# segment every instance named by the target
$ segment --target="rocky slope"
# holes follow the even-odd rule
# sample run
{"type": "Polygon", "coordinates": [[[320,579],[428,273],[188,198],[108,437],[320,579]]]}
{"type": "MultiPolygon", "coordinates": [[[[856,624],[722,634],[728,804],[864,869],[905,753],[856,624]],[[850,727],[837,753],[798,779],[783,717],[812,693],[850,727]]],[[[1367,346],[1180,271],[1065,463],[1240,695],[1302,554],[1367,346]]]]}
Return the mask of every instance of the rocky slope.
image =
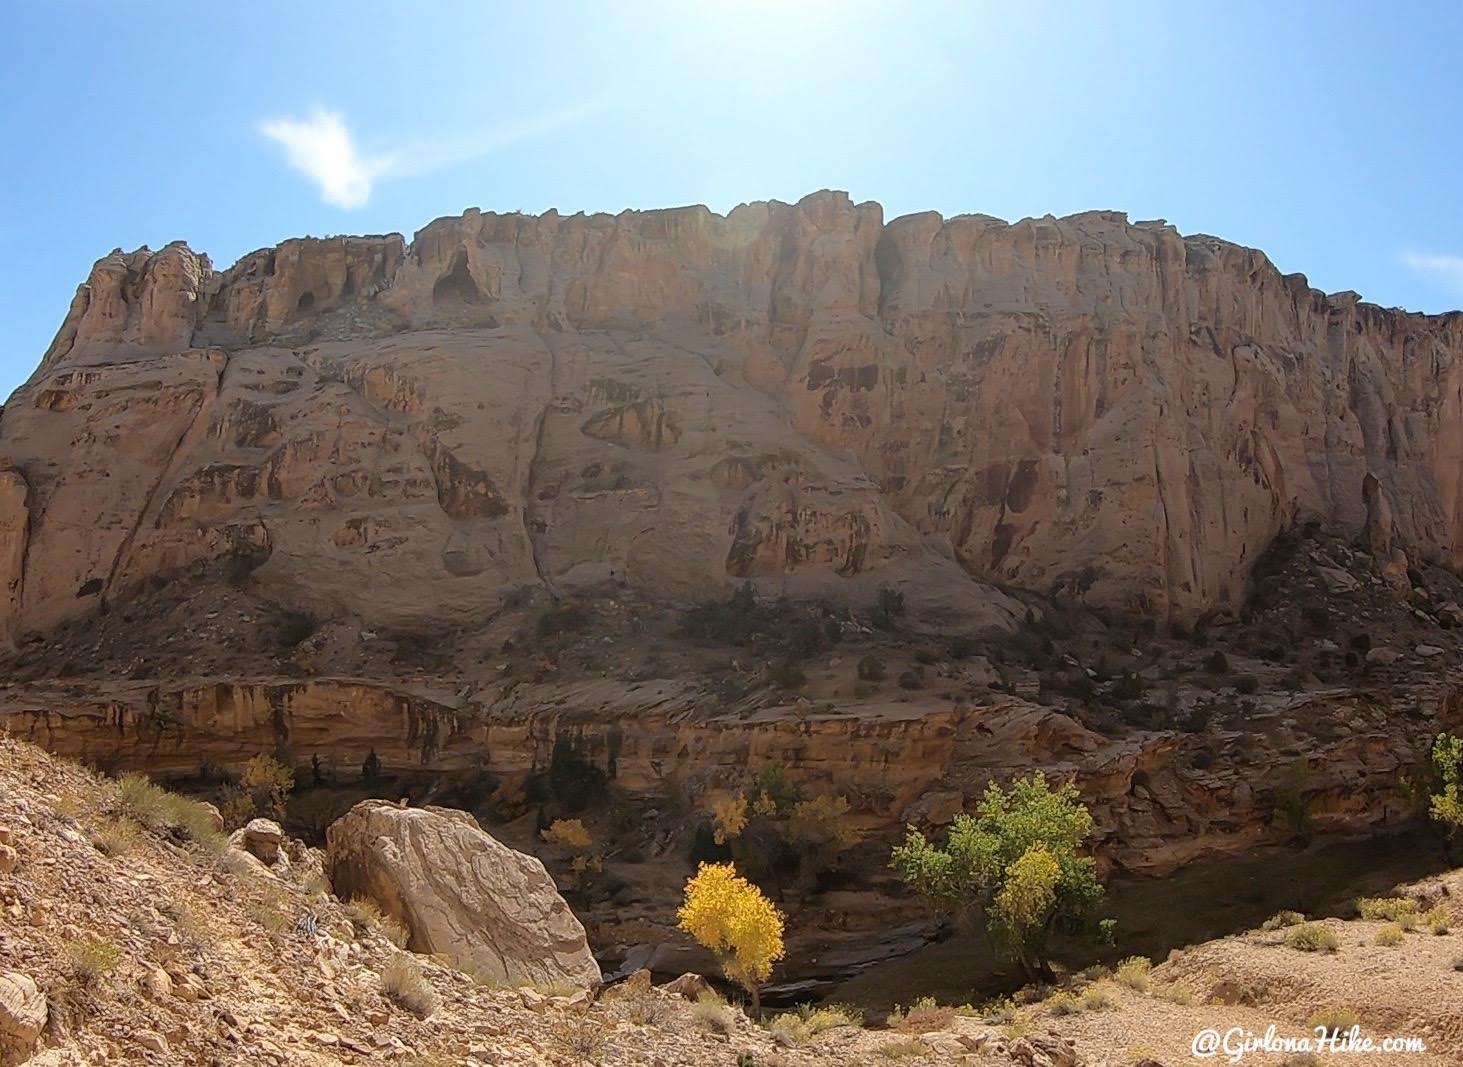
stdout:
{"type": "MultiPolygon", "coordinates": [[[[845,1012],[752,1022],[726,1005],[689,1002],[678,990],[705,988],[695,980],[653,989],[643,975],[602,990],[502,985],[408,949],[381,916],[337,898],[316,854],[296,841],[269,839],[276,855],[242,832],[231,839],[153,808],[150,798],[8,738],[0,736],[0,1047],[5,1067],[77,1067],[107,1063],[332,1065],[365,1063],[420,1067],[640,1065],[647,1067],[793,1067],[978,1064],[988,1067],[1068,1067],[1189,1063],[1189,1041],[1206,1027],[1311,1038],[1320,1013],[1374,1041],[1406,1036],[1424,1042],[1423,1051],[1366,1055],[1367,1062],[1425,1067],[1455,1063],[1462,1048],[1459,871],[1402,890],[1427,917],[1384,938],[1385,922],[1325,920],[1337,951],[1307,953],[1292,947],[1291,928],[1261,930],[1185,949],[1154,969],[1126,962],[1115,975],[1098,968],[1063,978],[1064,989],[1028,990],[1014,1001],[958,1009],[929,1002],[857,1026],[845,1012]]],[[[442,883],[463,872],[449,856],[424,856],[442,883]]],[[[1311,1060],[1255,1055],[1256,1062],[1305,1063],[1311,1060]]]]}
{"type": "Polygon", "coordinates": [[[286,596],[381,624],[482,620],[518,586],[563,591],[608,582],[684,597],[752,577],[774,588],[842,592],[878,581],[907,584],[916,605],[996,626],[1013,608],[989,581],[1049,592],[1090,604],[1185,620],[1238,608],[1247,572],[1277,532],[1309,517],[1360,530],[1370,511],[1377,550],[1455,560],[1460,544],[1463,316],[1410,315],[1312,291],[1300,275],[1281,276],[1261,253],[1106,211],[1008,224],[983,216],[911,215],[885,223],[880,206],[824,191],[792,205],[757,202],[720,217],[702,208],[570,217],[467,213],[431,223],[408,245],[398,236],[294,240],[250,255],[222,274],[183,244],[105,257],[93,269],[38,371],[0,416],[5,631],[22,640],[201,559],[235,557],[286,596]]]}

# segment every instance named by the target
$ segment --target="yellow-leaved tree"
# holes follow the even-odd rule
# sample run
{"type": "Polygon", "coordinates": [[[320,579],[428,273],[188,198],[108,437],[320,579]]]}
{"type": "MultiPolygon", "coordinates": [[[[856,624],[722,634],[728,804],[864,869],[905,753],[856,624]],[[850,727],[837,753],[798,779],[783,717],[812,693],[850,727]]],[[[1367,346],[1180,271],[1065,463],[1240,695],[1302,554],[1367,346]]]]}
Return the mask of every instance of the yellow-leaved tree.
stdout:
{"type": "Polygon", "coordinates": [[[686,883],[684,903],[678,911],[679,927],[717,955],[725,976],[743,987],[751,995],[754,1015],[760,1015],[760,987],[770,976],[773,964],[784,957],[784,917],[756,886],[739,875],[732,864],[701,863],[697,874],[686,883]]]}

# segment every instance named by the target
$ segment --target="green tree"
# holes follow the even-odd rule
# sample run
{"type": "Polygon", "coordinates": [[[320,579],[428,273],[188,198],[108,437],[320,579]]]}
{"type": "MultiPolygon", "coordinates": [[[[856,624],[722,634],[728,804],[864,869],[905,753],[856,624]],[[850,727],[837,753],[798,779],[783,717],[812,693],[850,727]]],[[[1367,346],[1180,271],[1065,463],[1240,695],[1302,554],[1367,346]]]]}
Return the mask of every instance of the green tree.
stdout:
{"type": "Polygon", "coordinates": [[[908,885],[940,912],[960,918],[983,918],[994,949],[1019,965],[1027,982],[1053,978],[1046,950],[1054,929],[1110,934],[1111,921],[1097,921],[1096,913],[1104,895],[1093,858],[1077,854],[1093,829],[1091,816],[1071,783],[1052,789],[1040,772],[1013,782],[1008,790],[991,782],[973,815],[957,815],[941,848],[910,826],[905,842],[894,850],[891,865],[908,885]]]}
{"type": "Polygon", "coordinates": [[[1445,845],[1451,862],[1452,845],[1463,833],[1463,738],[1444,733],[1437,737],[1432,748],[1432,759],[1441,781],[1441,790],[1430,797],[1430,815],[1443,825],[1446,833],[1445,845]]]}

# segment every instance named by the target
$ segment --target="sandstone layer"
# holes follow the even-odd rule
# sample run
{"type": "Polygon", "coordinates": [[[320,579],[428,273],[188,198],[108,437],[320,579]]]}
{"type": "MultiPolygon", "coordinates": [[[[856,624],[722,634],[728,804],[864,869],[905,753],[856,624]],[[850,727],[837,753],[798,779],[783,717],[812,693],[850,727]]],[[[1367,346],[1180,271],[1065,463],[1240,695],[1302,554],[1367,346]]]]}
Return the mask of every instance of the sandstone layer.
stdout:
{"type": "Polygon", "coordinates": [[[1424,316],[1377,308],[1348,293],[1325,296],[1252,250],[1107,211],[1006,223],[984,216],[911,215],[885,223],[880,206],[824,191],[796,203],[746,204],[721,217],[701,207],[592,216],[466,214],[436,221],[416,235],[295,240],[249,255],[223,273],[183,245],[106,256],[92,271],[41,366],[0,415],[0,612],[11,640],[42,632],[199,561],[234,557],[283,598],[379,624],[478,623],[522,586],[562,592],[614,582],[684,599],[750,578],[773,590],[864,595],[879,582],[905,587],[916,610],[989,627],[1007,625],[1018,609],[991,585],[1023,587],[1097,606],[1181,620],[1237,609],[1250,567],[1277,532],[1308,518],[1360,530],[1372,514],[1375,538],[1422,557],[1456,562],[1463,547],[1463,315],[1424,316]]]}

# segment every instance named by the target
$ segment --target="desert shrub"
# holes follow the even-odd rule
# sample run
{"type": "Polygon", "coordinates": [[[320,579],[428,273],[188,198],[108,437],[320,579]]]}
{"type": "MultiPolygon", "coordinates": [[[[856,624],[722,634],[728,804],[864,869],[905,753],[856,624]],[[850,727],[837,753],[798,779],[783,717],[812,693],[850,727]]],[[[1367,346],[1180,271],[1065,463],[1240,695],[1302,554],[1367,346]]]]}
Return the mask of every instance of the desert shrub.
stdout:
{"type": "Polygon", "coordinates": [[[1449,933],[1452,921],[1451,913],[1445,904],[1440,902],[1419,915],[1420,922],[1430,930],[1433,934],[1441,936],[1449,933]]]}
{"type": "Polygon", "coordinates": [[[1267,931],[1279,930],[1294,926],[1304,922],[1306,917],[1300,912],[1290,910],[1280,911],[1262,924],[1261,929],[1267,931]]]}
{"type": "Polygon", "coordinates": [[[826,1031],[841,1027],[862,1028],[864,1021],[863,1013],[857,1009],[834,1003],[817,1005],[801,1004],[796,1010],[798,1015],[813,1036],[826,1031]]]}
{"type": "Polygon", "coordinates": [[[684,901],[677,914],[679,928],[690,934],[699,944],[716,954],[726,977],[741,986],[751,995],[754,1015],[760,1010],[760,987],[770,976],[773,964],[785,954],[783,939],[784,918],[758,888],[739,875],[731,864],[703,864],[685,886],[684,901]]]}
{"type": "Polygon", "coordinates": [[[581,851],[589,848],[592,844],[592,836],[580,819],[558,819],[542,832],[541,836],[545,842],[572,851],[581,851]]]}
{"type": "Polygon", "coordinates": [[[1339,938],[1329,927],[1316,923],[1306,923],[1289,928],[1283,943],[1290,948],[1305,952],[1335,952],[1339,947],[1339,938]]]}
{"type": "Polygon", "coordinates": [[[1327,1036],[1333,1037],[1344,1033],[1359,1024],[1358,1014],[1350,1009],[1332,1006],[1328,1006],[1318,1010],[1309,1017],[1307,1024],[1312,1031],[1325,1030],[1327,1036]]]}
{"type": "Polygon", "coordinates": [[[1367,920],[1396,922],[1409,929],[1417,923],[1417,903],[1408,897],[1391,897],[1387,898],[1358,898],[1354,903],[1360,918],[1367,920]]]}
{"type": "Polygon", "coordinates": [[[1110,985],[1104,982],[1099,982],[1089,986],[1083,993],[1081,997],[1081,1007],[1087,1011],[1111,1010],[1117,1006],[1118,1000],[1110,985]]]}
{"type": "Polygon", "coordinates": [[[858,661],[856,669],[857,675],[860,680],[868,682],[876,682],[884,680],[887,676],[887,669],[884,659],[873,653],[867,653],[858,661]]]}
{"type": "Polygon", "coordinates": [[[1197,999],[1193,991],[1186,986],[1175,984],[1160,987],[1157,995],[1163,999],[1180,1006],[1193,1006],[1197,999]]]}
{"type": "Polygon", "coordinates": [[[1375,939],[1375,943],[1380,946],[1391,947],[1402,943],[1405,938],[1405,931],[1398,923],[1389,923],[1378,932],[1375,939]]]}
{"type": "Polygon", "coordinates": [[[719,1033],[728,1033],[734,1025],[736,1011],[721,997],[712,991],[707,990],[700,993],[691,1010],[693,1021],[704,1029],[719,1033]]]}
{"type": "Polygon", "coordinates": [[[1147,992],[1150,985],[1151,961],[1144,957],[1134,956],[1123,959],[1117,966],[1114,977],[1119,983],[1138,992],[1147,992]]]}
{"type": "Polygon", "coordinates": [[[1052,1016],[1066,1016],[1078,1014],[1082,1009],[1077,997],[1072,993],[1066,990],[1055,993],[1046,999],[1044,1005],[1052,1016]]]}
{"type": "Polygon", "coordinates": [[[139,842],[141,835],[141,829],[138,823],[128,816],[105,820],[92,835],[93,844],[103,853],[112,857],[119,857],[131,851],[139,842]]]}
{"type": "Polygon", "coordinates": [[[1221,650],[1216,649],[1205,659],[1205,668],[1208,673],[1215,675],[1227,675],[1231,669],[1227,655],[1221,650]]]}
{"type": "Polygon", "coordinates": [[[1259,680],[1257,676],[1253,674],[1241,674],[1235,678],[1234,683],[1236,691],[1242,695],[1251,695],[1258,691],[1259,685],[1259,680]]]}
{"type": "Polygon", "coordinates": [[[799,690],[807,684],[807,675],[794,659],[790,657],[768,665],[763,674],[764,681],[774,688],[784,690],[799,690]]]}
{"type": "Polygon", "coordinates": [[[794,1013],[783,1013],[773,1017],[765,1023],[765,1029],[779,1044],[790,1047],[802,1046],[812,1040],[813,1035],[803,1020],[794,1013]]]}
{"type": "Polygon", "coordinates": [[[426,1018],[435,1012],[440,1005],[440,998],[415,960],[405,953],[396,953],[379,972],[383,994],[420,1018],[426,1018]]]}
{"type": "Polygon", "coordinates": [[[252,900],[248,903],[246,910],[252,920],[256,922],[268,932],[275,935],[282,935],[292,930],[293,924],[286,910],[287,902],[283,896],[276,892],[271,892],[260,898],[252,900]]]}
{"type": "Polygon", "coordinates": [[[1071,783],[1052,789],[1041,773],[1013,782],[1009,791],[991,782],[973,815],[957,814],[943,848],[935,846],[911,826],[904,844],[894,850],[890,863],[908,885],[940,911],[961,915],[983,914],[991,943],[998,953],[1017,962],[1028,981],[1051,980],[1052,974],[1047,958],[1047,941],[1054,928],[1104,933],[1111,929],[1095,919],[1104,892],[1092,858],[1077,853],[1092,831],[1092,817],[1071,783]]]}
{"type": "Polygon", "coordinates": [[[348,917],[358,933],[376,931],[398,948],[404,948],[409,940],[409,932],[401,922],[383,913],[377,905],[367,898],[355,897],[344,906],[348,917]]]}
{"type": "Polygon", "coordinates": [[[907,1007],[896,1005],[886,1018],[886,1025],[893,1029],[910,1033],[923,1033],[943,1029],[949,1026],[956,1014],[953,1007],[941,1005],[932,997],[926,996],[917,999],[907,1007]]]}
{"type": "Polygon", "coordinates": [[[599,1064],[609,1039],[611,1031],[602,1021],[593,1017],[587,1008],[567,1008],[556,1011],[549,1017],[548,1044],[574,1067],[588,1067],[599,1064]]]}
{"type": "Polygon", "coordinates": [[[884,630],[892,630],[896,628],[899,619],[903,617],[906,609],[904,594],[885,584],[881,584],[878,588],[874,605],[871,615],[871,621],[876,628],[884,630]]]}
{"type": "Polygon", "coordinates": [[[924,679],[922,671],[912,670],[906,670],[899,675],[898,682],[899,686],[903,689],[912,691],[921,689],[924,685],[924,679]]]}
{"type": "Polygon", "coordinates": [[[122,957],[122,952],[115,944],[93,937],[87,937],[66,942],[64,946],[68,975],[76,986],[85,989],[94,987],[115,970],[122,957]]]}
{"type": "Polygon", "coordinates": [[[117,805],[121,815],[154,832],[170,833],[197,846],[210,855],[221,855],[227,846],[227,839],[217,828],[214,813],[208,805],[165,790],[141,775],[129,775],[119,780],[117,790],[117,805]]]}

